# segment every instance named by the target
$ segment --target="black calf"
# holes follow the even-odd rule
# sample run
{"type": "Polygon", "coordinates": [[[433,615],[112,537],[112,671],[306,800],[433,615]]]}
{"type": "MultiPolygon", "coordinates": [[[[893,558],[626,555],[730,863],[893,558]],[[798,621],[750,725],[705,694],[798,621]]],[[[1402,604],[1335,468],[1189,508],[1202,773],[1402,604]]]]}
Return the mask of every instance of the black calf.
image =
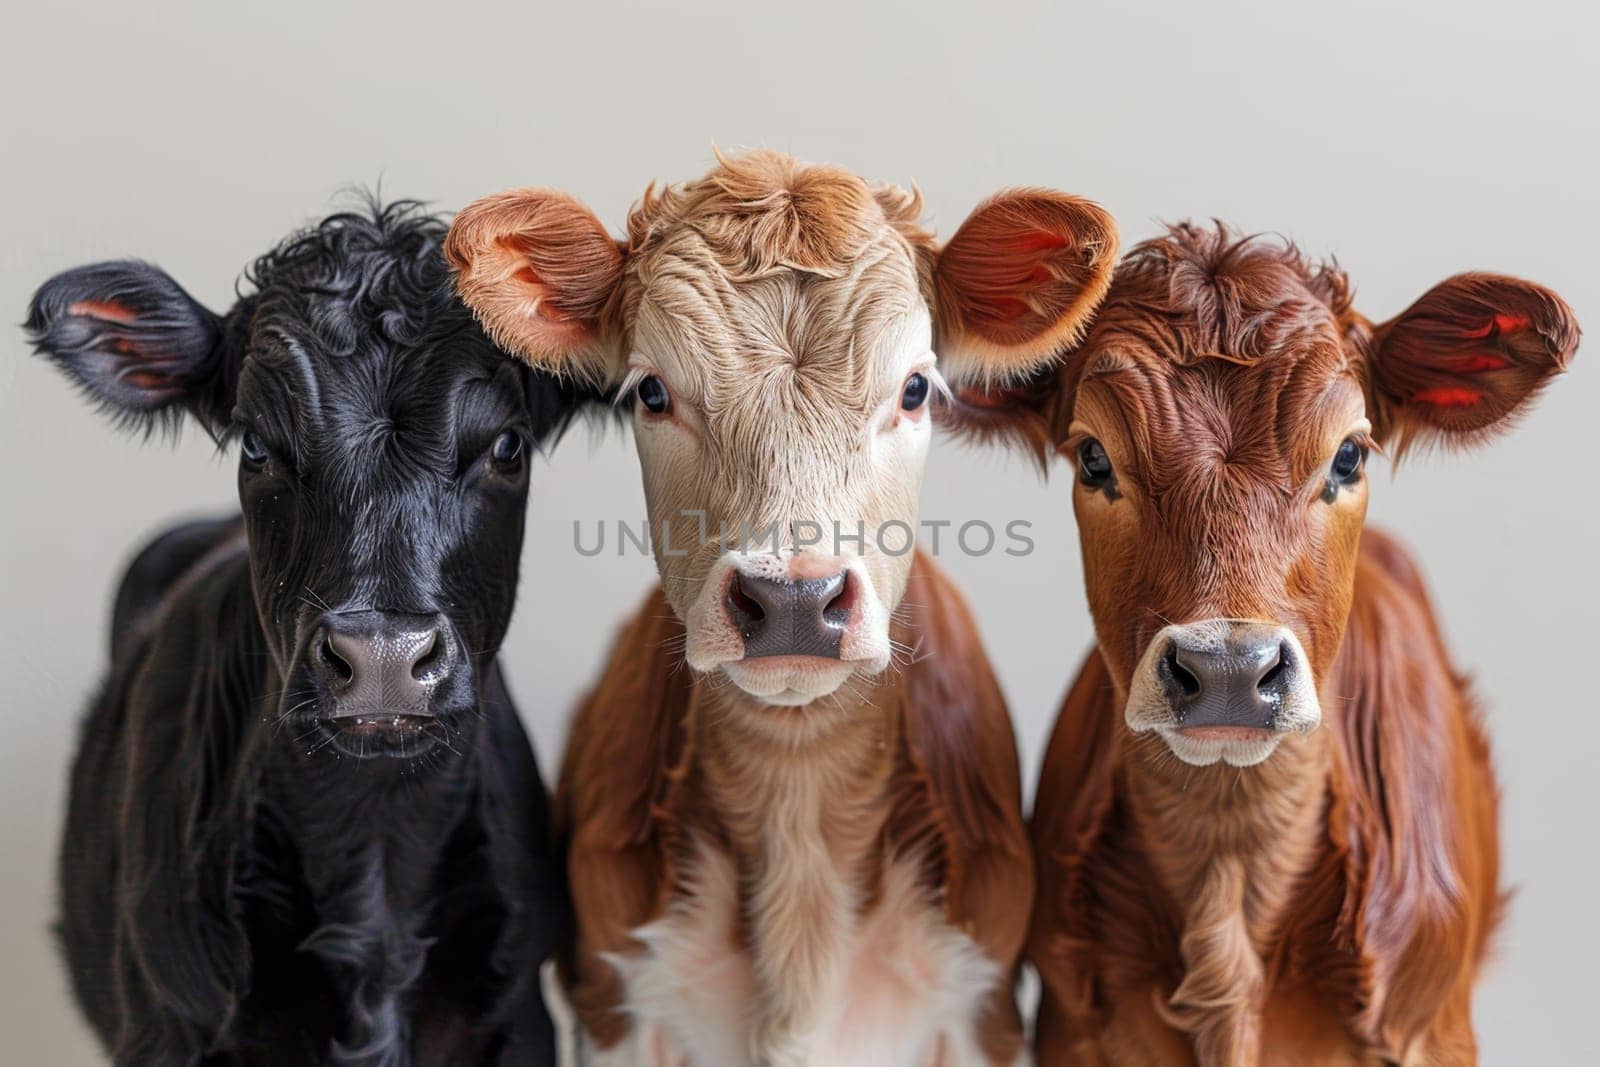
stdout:
{"type": "Polygon", "coordinates": [[[220,442],[238,442],[241,517],[180,527],[157,539],[129,569],[113,612],[111,677],[88,715],[74,772],[61,864],[61,936],[80,1003],[117,1063],[540,1063],[553,1059],[553,1031],[538,991],[537,970],[567,921],[538,768],[493,659],[512,612],[528,487],[528,451],[558,432],[585,398],[497,353],[452,294],[440,250],[446,226],[409,204],[332,217],[259,259],[247,274],[253,289],[223,317],[205,310],[159,269],[133,261],[93,265],[57,275],[37,292],[26,324],[37,346],[117,418],[147,425],[191,415],[220,442]]]}

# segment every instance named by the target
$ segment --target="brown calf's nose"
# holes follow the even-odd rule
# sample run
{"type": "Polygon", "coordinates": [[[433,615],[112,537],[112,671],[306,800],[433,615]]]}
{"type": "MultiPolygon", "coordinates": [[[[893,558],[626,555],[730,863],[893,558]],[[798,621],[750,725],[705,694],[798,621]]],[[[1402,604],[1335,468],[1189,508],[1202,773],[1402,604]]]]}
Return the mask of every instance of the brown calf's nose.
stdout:
{"type": "Polygon", "coordinates": [[[1179,727],[1223,726],[1272,730],[1295,671],[1300,669],[1291,646],[1274,626],[1235,626],[1222,638],[1176,634],[1158,667],[1165,692],[1179,727]]]}
{"type": "Polygon", "coordinates": [[[828,577],[805,579],[778,579],[737,573],[729,587],[725,605],[744,642],[744,659],[789,655],[839,658],[841,640],[850,617],[850,579],[846,571],[828,577]]]}
{"type": "Polygon", "coordinates": [[[386,715],[429,716],[432,693],[453,673],[459,656],[448,626],[438,617],[375,612],[326,614],[310,648],[314,669],[336,701],[335,718],[386,715]]]}

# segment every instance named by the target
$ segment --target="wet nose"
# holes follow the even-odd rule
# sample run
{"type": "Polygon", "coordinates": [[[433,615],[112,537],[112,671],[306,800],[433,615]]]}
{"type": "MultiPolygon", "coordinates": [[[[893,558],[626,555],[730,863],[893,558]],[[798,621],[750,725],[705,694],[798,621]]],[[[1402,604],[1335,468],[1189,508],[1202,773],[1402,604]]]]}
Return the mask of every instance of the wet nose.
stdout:
{"type": "Polygon", "coordinates": [[[1226,726],[1271,730],[1300,665],[1284,631],[1274,626],[1234,625],[1222,633],[1208,628],[1199,633],[1179,632],[1172,637],[1159,668],[1165,693],[1179,727],[1226,726]]]}
{"type": "Polygon", "coordinates": [[[370,611],[325,614],[309,645],[313,670],[336,701],[335,718],[374,715],[430,715],[433,695],[455,673],[460,655],[450,627],[442,616],[413,615],[370,611]]]}
{"type": "Polygon", "coordinates": [[[729,586],[725,607],[743,638],[745,659],[790,655],[839,659],[841,640],[849,622],[851,606],[851,578],[846,570],[829,576],[799,579],[779,578],[737,573],[729,586]]]}

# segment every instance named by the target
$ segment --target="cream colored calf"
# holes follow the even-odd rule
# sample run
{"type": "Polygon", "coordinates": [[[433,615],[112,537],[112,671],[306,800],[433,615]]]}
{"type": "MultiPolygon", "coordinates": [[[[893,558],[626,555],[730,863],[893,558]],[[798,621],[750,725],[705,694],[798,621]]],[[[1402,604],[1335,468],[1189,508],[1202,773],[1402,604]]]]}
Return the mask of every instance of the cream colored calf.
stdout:
{"type": "Polygon", "coordinates": [[[942,250],[919,222],[918,196],[769,152],[722,160],[704,179],[645,194],[619,243],[577,201],[555,191],[519,190],[479,200],[457,218],[448,247],[462,295],[501,344],[540,367],[618,388],[629,397],[662,587],[636,616],[575,722],[557,796],[579,926],[563,975],[582,1024],[602,1056],[627,1063],[1005,1063],[1019,1055],[1021,1031],[1009,990],[1032,896],[1011,724],[963,604],[926,556],[898,549],[913,526],[932,422],[944,380],[996,385],[1036,370],[1078,334],[1107,287],[1117,245],[1110,217],[1091,203],[1043,189],[1005,193],[980,207],[942,250]]]}

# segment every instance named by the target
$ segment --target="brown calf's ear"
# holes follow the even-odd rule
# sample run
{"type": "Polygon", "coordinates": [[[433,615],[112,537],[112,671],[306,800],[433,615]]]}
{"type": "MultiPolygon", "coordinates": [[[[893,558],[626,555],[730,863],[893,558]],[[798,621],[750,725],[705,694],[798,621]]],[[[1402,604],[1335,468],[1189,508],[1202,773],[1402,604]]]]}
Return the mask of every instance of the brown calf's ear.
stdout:
{"type": "Polygon", "coordinates": [[[1394,442],[1399,453],[1414,440],[1438,436],[1469,444],[1501,427],[1525,407],[1549,379],[1566,368],[1578,345],[1580,331],[1571,308],[1555,292],[1517,278],[1470,272],[1441,282],[1397,317],[1376,328],[1369,387],[1377,439],[1394,442]]]}
{"type": "Polygon", "coordinates": [[[496,194],[473,202],[454,219],[445,244],[445,255],[456,275],[457,291],[499,345],[540,369],[605,384],[621,373],[609,309],[622,276],[623,250],[585,205],[562,192],[525,188],[496,194]]]}
{"type": "Polygon", "coordinates": [[[979,384],[955,384],[937,400],[938,424],[969,442],[1015,446],[1036,461],[1042,471],[1047,469],[1052,447],[1051,428],[1060,398],[1062,371],[1048,366],[1039,370],[1028,380],[986,386],[979,384]]]}
{"type": "Polygon", "coordinates": [[[936,346],[943,375],[951,382],[990,386],[1022,379],[1077,342],[1109,286],[1118,249],[1117,231],[1111,215],[1094,203],[1051,190],[1025,189],[1002,193],[979,206],[938,254],[935,270],[937,329],[936,346]]]}

